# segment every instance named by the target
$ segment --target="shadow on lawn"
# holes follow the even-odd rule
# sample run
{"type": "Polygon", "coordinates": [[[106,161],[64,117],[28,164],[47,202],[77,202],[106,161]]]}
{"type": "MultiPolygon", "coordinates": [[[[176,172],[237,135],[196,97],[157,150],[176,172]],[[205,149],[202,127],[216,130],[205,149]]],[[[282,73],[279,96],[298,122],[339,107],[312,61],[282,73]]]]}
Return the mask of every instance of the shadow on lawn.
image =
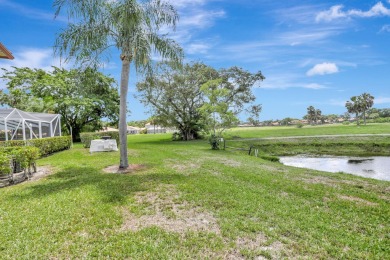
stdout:
{"type": "Polygon", "coordinates": [[[139,175],[119,174],[111,174],[103,173],[98,169],[90,167],[69,167],[50,176],[45,180],[41,180],[37,184],[33,184],[25,188],[25,192],[11,195],[10,199],[26,200],[40,198],[56,193],[73,190],[92,185],[101,193],[101,199],[103,203],[116,203],[120,204],[124,202],[127,196],[140,191],[146,191],[159,184],[168,184],[183,179],[183,175],[168,173],[170,174],[155,173],[139,175]]]}

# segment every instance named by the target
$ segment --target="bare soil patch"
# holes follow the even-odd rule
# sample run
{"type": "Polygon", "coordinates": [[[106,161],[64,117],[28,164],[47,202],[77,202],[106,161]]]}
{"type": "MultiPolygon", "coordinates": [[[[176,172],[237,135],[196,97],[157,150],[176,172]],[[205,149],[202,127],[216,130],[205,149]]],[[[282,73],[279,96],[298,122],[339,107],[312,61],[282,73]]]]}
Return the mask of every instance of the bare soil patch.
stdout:
{"type": "Polygon", "coordinates": [[[152,192],[138,192],[135,197],[137,204],[144,205],[149,214],[138,216],[134,214],[124,207],[120,209],[124,218],[123,224],[120,230],[125,231],[129,230],[136,231],[146,227],[156,226],[168,231],[175,232],[183,234],[188,231],[192,231],[199,232],[199,231],[210,232],[220,234],[220,229],[214,216],[210,213],[199,207],[191,205],[190,203],[181,199],[179,194],[173,185],[160,185],[156,191],[152,192]]]}
{"type": "Polygon", "coordinates": [[[32,175],[29,180],[31,181],[35,181],[43,178],[54,173],[56,171],[54,167],[50,166],[41,166],[37,167],[37,172],[32,175]]]}
{"type": "Polygon", "coordinates": [[[311,176],[307,178],[299,178],[298,180],[302,181],[309,184],[322,184],[333,187],[337,187],[338,182],[329,178],[321,176],[311,176]]]}
{"type": "Polygon", "coordinates": [[[122,169],[121,168],[120,170],[119,165],[115,165],[109,166],[103,169],[104,172],[109,173],[116,173],[120,174],[133,173],[141,170],[146,169],[146,166],[142,164],[132,164],[127,167],[128,168],[122,169]]]}
{"type": "Polygon", "coordinates": [[[341,195],[337,197],[343,200],[351,201],[368,206],[377,206],[378,204],[373,202],[362,199],[362,198],[350,196],[341,195]]]}
{"type": "Polygon", "coordinates": [[[245,259],[247,258],[240,253],[241,250],[246,250],[254,252],[258,254],[254,259],[260,260],[263,259],[269,259],[261,254],[265,252],[273,259],[281,259],[281,254],[283,250],[283,244],[277,241],[270,243],[269,239],[265,235],[260,233],[253,237],[238,237],[235,242],[236,248],[230,252],[224,255],[224,259],[245,259]]]}

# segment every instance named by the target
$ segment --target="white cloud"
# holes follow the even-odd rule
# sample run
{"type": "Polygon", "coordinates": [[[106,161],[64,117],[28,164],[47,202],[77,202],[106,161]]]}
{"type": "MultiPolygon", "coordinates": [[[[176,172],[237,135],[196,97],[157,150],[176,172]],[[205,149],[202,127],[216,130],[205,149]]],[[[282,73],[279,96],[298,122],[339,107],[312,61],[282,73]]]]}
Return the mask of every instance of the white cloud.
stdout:
{"type": "Polygon", "coordinates": [[[207,0],[170,0],[169,2],[173,5],[178,8],[181,8],[186,7],[190,5],[204,5],[207,0]]]}
{"type": "Polygon", "coordinates": [[[51,67],[54,66],[61,67],[64,63],[61,64],[60,59],[53,56],[53,51],[51,48],[47,49],[40,49],[26,48],[21,51],[13,53],[14,60],[0,60],[0,67],[9,70],[12,66],[17,67],[25,67],[42,69],[47,70],[51,70],[51,67]]]}
{"type": "Polygon", "coordinates": [[[315,83],[309,83],[311,84],[307,84],[303,86],[303,88],[312,89],[322,89],[326,88],[325,86],[315,83]]]}
{"type": "Polygon", "coordinates": [[[202,54],[207,53],[211,46],[205,43],[193,43],[188,45],[186,50],[189,54],[204,53],[202,54]]]}
{"type": "Polygon", "coordinates": [[[390,104],[390,97],[377,97],[379,98],[375,98],[374,101],[375,104],[390,104]]]}
{"type": "MultiPolygon", "coordinates": [[[[195,44],[193,39],[197,36],[198,33],[203,31],[208,28],[212,27],[217,19],[223,18],[226,14],[224,10],[220,9],[211,8],[207,5],[210,0],[168,0],[177,9],[180,18],[177,24],[176,31],[172,33],[169,33],[171,38],[178,42],[188,54],[196,54],[198,53],[205,54],[209,48],[207,45],[198,43],[199,41],[206,42],[206,40],[199,39],[195,44]]],[[[162,32],[164,32],[163,28],[162,32]]]]}
{"type": "Polygon", "coordinates": [[[326,63],[317,64],[312,68],[308,71],[307,71],[306,75],[309,76],[320,75],[331,74],[339,72],[339,70],[336,64],[334,63],[328,63],[324,62],[326,63]]]}
{"type": "Polygon", "coordinates": [[[199,10],[183,16],[180,18],[178,27],[190,27],[203,28],[212,25],[213,21],[217,18],[219,18],[224,17],[225,13],[223,10],[213,11],[199,10]]]}
{"type": "Polygon", "coordinates": [[[332,6],[329,10],[325,11],[323,11],[317,14],[316,19],[315,17],[316,22],[323,21],[331,21],[336,19],[343,18],[347,17],[346,13],[340,10],[344,7],[341,5],[334,5],[336,6],[332,6]]]}
{"type": "Polygon", "coordinates": [[[384,25],[383,25],[380,31],[381,32],[390,32],[390,25],[388,24],[384,25]]]}
{"type": "Polygon", "coordinates": [[[317,14],[315,19],[317,23],[318,22],[322,21],[329,22],[335,20],[344,18],[359,17],[367,18],[369,17],[390,16],[390,9],[389,9],[382,4],[382,2],[377,2],[372,8],[367,11],[358,10],[356,9],[352,9],[347,11],[343,11],[343,5],[337,5],[333,6],[328,10],[320,12],[317,14]]]}

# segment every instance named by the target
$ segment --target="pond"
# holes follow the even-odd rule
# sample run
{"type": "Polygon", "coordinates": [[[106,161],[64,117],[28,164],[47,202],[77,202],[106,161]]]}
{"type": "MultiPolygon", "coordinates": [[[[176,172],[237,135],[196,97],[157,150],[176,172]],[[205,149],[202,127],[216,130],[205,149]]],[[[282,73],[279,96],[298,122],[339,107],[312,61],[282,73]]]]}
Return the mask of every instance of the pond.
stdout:
{"type": "Polygon", "coordinates": [[[311,169],[330,172],[343,172],[364,177],[390,181],[390,157],[343,157],[330,156],[312,157],[301,155],[299,156],[284,156],[280,157],[280,162],[286,165],[291,166],[311,169]]]}

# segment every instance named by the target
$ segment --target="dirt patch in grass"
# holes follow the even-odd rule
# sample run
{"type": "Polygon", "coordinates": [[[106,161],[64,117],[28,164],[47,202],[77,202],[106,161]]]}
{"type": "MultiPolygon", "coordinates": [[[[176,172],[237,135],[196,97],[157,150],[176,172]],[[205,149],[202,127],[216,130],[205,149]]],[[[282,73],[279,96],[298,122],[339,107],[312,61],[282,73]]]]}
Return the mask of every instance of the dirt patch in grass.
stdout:
{"type": "Polygon", "coordinates": [[[201,160],[191,161],[186,161],[178,160],[169,159],[165,160],[165,162],[167,165],[169,167],[173,169],[182,173],[186,171],[191,170],[199,169],[202,163],[202,161],[201,160]]]}
{"type": "Polygon", "coordinates": [[[230,252],[224,255],[223,259],[259,259],[257,260],[264,259],[281,259],[283,250],[283,243],[276,241],[272,242],[263,234],[258,234],[253,237],[238,237],[235,242],[236,248],[230,252]]]}
{"type": "Polygon", "coordinates": [[[38,167],[37,168],[37,172],[35,173],[33,173],[32,177],[29,178],[30,181],[35,181],[43,178],[54,173],[56,169],[51,166],[40,166],[38,167]]]}
{"type": "Polygon", "coordinates": [[[193,205],[181,199],[180,195],[173,185],[160,185],[156,191],[150,192],[140,192],[135,195],[136,204],[144,208],[149,214],[145,214],[140,216],[129,211],[129,209],[122,207],[121,209],[124,219],[123,225],[120,230],[125,231],[129,230],[133,231],[137,231],[145,227],[156,226],[168,231],[180,233],[184,233],[188,231],[193,231],[197,232],[201,231],[206,232],[212,232],[220,235],[220,229],[214,216],[210,213],[199,207],[193,205]]]}
{"type": "Polygon", "coordinates": [[[306,178],[300,178],[296,179],[299,180],[309,184],[321,184],[333,187],[337,187],[338,182],[329,178],[321,176],[309,176],[306,178]]]}
{"type": "Polygon", "coordinates": [[[273,166],[272,165],[262,164],[259,163],[258,167],[265,170],[271,172],[275,172],[286,173],[289,172],[285,169],[273,166]]]}
{"type": "Polygon", "coordinates": [[[337,197],[343,200],[351,201],[368,206],[377,206],[378,204],[373,202],[362,199],[362,198],[350,196],[340,195],[337,197]]]}
{"type": "Polygon", "coordinates": [[[119,165],[115,165],[109,166],[103,169],[104,172],[109,173],[116,173],[120,174],[133,173],[142,170],[146,169],[146,166],[142,164],[131,164],[127,168],[123,169],[121,169],[120,170],[119,165]]]}

